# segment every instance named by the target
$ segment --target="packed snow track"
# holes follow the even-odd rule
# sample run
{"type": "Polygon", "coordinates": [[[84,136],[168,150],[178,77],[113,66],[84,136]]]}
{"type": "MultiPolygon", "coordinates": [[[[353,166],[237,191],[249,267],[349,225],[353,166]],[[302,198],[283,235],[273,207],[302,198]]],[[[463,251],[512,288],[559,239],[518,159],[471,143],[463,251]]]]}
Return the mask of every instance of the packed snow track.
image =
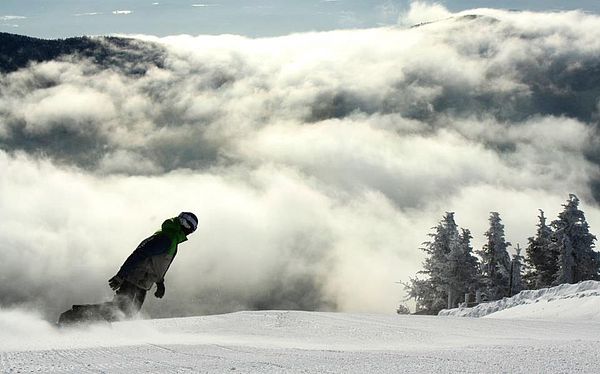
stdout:
{"type": "Polygon", "coordinates": [[[593,321],[544,321],[504,319],[351,314],[281,311],[243,312],[224,315],[171,319],[133,321],[60,330],[30,314],[14,311],[0,311],[0,371],[4,373],[44,372],[65,373],[117,373],[148,372],[175,373],[187,372],[212,373],[340,373],[461,372],[465,373],[500,372],[523,373],[527,372],[598,373],[600,368],[597,358],[600,353],[600,323],[593,321]]]}

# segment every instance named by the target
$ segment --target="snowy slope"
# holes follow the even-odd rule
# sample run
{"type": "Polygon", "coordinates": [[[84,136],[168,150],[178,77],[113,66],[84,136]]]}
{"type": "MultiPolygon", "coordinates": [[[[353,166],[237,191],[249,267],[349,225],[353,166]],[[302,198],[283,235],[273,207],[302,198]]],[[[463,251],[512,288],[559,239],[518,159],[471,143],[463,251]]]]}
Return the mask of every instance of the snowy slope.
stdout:
{"type": "Polygon", "coordinates": [[[568,320],[590,320],[600,322],[600,281],[586,281],[575,284],[564,284],[559,286],[537,290],[526,290],[510,298],[482,304],[472,308],[459,308],[440,311],[439,316],[474,317],[505,318],[532,319],[568,320]]]}
{"type": "Polygon", "coordinates": [[[0,311],[0,372],[49,372],[72,373],[94,372],[117,373],[151,372],[266,373],[334,373],[463,372],[470,373],[493,372],[600,372],[597,358],[600,353],[600,324],[592,321],[535,321],[418,316],[376,315],[282,311],[244,312],[222,315],[172,319],[131,321],[76,329],[57,329],[32,314],[16,311],[0,311]]]}

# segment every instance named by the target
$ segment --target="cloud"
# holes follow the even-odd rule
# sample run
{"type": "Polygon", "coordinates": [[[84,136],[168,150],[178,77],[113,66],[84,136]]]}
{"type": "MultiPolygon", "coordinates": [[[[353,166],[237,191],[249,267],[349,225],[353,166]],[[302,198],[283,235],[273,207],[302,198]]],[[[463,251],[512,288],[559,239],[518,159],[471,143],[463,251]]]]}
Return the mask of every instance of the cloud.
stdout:
{"type": "Polygon", "coordinates": [[[27,19],[28,18],[24,16],[10,15],[3,15],[5,16],[0,16],[0,26],[11,27],[16,28],[20,27],[19,24],[13,23],[18,21],[27,19]]]}
{"type": "MultiPolygon", "coordinates": [[[[341,274],[350,274],[357,265],[364,277],[383,279],[395,275],[396,270],[383,275],[378,267],[366,267],[360,261],[368,256],[361,247],[367,244],[374,253],[396,251],[398,243],[383,240],[374,229],[386,234],[398,231],[401,222],[391,222],[381,209],[394,212],[389,201],[383,195],[368,193],[343,206],[314,186],[306,184],[302,175],[291,169],[263,167],[241,177],[237,172],[194,173],[180,172],[154,177],[131,178],[126,176],[94,177],[78,171],[60,169],[48,162],[36,162],[24,156],[11,157],[0,153],[0,164],[10,177],[1,181],[3,217],[9,223],[1,228],[3,272],[2,304],[41,302],[47,313],[55,313],[71,303],[89,303],[110,296],[106,281],[143,237],[153,232],[164,219],[184,210],[197,211],[201,222],[198,232],[183,245],[167,279],[168,303],[158,304],[150,298],[147,310],[155,315],[218,312],[250,308],[337,309],[372,310],[371,306],[341,297],[340,290],[346,290],[341,274]],[[14,205],[11,192],[17,190],[27,198],[25,203],[14,205]],[[332,270],[340,276],[330,280],[332,270]],[[43,194],[38,191],[43,180],[43,194]],[[32,299],[32,292],[40,294],[32,299]]],[[[366,295],[376,291],[366,282],[356,292],[366,295]]],[[[378,292],[376,300],[393,306],[395,300],[386,300],[378,292]]],[[[403,268],[399,259],[386,255],[388,260],[403,268]]],[[[380,255],[369,261],[382,264],[380,255]]],[[[393,293],[394,284],[390,282],[385,288],[393,293]]],[[[406,256],[415,256],[410,249],[406,256]]]]}
{"type": "Polygon", "coordinates": [[[26,122],[25,131],[33,133],[46,133],[56,126],[66,127],[72,132],[88,132],[88,126],[94,128],[100,123],[109,119],[115,115],[115,108],[112,100],[104,93],[83,87],[65,84],[42,91],[38,91],[38,95],[33,95],[28,102],[23,102],[21,116],[26,122]]]}
{"type": "Polygon", "coordinates": [[[453,15],[444,6],[439,3],[431,3],[423,1],[411,1],[408,11],[400,15],[399,22],[402,25],[410,26],[442,20],[450,18],[453,15]]]}
{"type": "Polygon", "coordinates": [[[555,216],[570,192],[579,195],[593,231],[600,225],[600,139],[598,135],[600,43],[600,17],[579,12],[524,13],[487,9],[452,14],[440,6],[414,2],[406,17],[412,23],[440,20],[413,28],[397,27],[296,34],[278,38],[252,39],[233,35],[152,37],[147,35],[125,44],[96,38],[105,48],[104,60],[74,56],[32,65],[4,76],[0,83],[0,216],[0,289],[1,305],[33,304],[41,307],[50,318],[73,303],[92,303],[111,296],[106,283],[137,243],[156,229],[164,219],[186,209],[198,213],[201,229],[183,246],[167,276],[167,301],[149,299],[145,309],[154,317],[268,308],[393,312],[403,290],[395,282],[413,276],[422,264],[421,243],[445,211],[455,211],[458,224],[473,230],[475,247],[481,247],[490,210],[502,213],[509,241],[523,245],[534,232],[538,207],[555,216]]]}
{"type": "Polygon", "coordinates": [[[100,162],[99,167],[99,172],[107,174],[116,174],[121,173],[128,174],[133,171],[138,174],[158,174],[163,172],[163,170],[155,165],[151,160],[146,159],[139,155],[139,154],[124,150],[119,150],[105,155],[100,162]]]}
{"type": "Polygon", "coordinates": [[[6,15],[4,16],[0,16],[0,22],[11,21],[27,19],[27,17],[23,16],[10,15],[6,15]]]}
{"type": "Polygon", "coordinates": [[[104,13],[98,12],[88,12],[84,13],[78,13],[73,15],[79,17],[84,16],[92,16],[101,15],[104,13]]]}

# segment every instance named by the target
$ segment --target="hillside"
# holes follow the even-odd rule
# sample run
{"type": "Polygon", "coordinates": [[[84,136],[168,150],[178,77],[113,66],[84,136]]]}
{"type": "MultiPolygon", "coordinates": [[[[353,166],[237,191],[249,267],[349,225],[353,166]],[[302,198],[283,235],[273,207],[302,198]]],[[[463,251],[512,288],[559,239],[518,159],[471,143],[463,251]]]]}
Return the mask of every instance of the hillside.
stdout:
{"type": "MultiPolygon", "coordinates": [[[[597,357],[600,352],[600,323],[588,320],[557,321],[551,320],[541,321],[414,316],[278,311],[244,312],[221,315],[172,319],[142,320],[59,330],[29,313],[16,311],[0,311],[0,372],[59,372],[63,373],[94,372],[126,373],[135,372],[188,372],[333,373],[462,372],[466,373],[499,372],[523,373],[538,372],[571,372],[592,373],[598,371],[597,357]]],[[[575,298],[581,304],[587,298],[575,298]]]]}
{"type": "Polygon", "coordinates": [[[0,32],[0,73],[10,73],[25,67],[32,63],[49,61],[66,58],[70,56],[87,59],[104,68],[116,69],[128,74],[137,75],[144,74],[149,66],[163,67],[164,63],[164,52],[162,48],[154,44],[133,39],[113,37],[77,37],[64,39],[48,40],[19,35],[0,32]]]}

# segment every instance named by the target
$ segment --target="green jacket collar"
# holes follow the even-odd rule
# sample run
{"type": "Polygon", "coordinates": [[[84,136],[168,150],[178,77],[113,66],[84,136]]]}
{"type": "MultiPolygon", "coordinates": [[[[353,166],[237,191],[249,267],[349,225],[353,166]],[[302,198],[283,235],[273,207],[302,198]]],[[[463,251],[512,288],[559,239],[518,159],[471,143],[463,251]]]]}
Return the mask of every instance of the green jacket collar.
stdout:
{"type": "Polygon", "coordinates": [[[178,243],[181,243],[187,241],[187,237],[183,231],[181,225],[176,217],[164,221],[161,228],[161,232],[165,234],[170,238],[178,243]]]}

